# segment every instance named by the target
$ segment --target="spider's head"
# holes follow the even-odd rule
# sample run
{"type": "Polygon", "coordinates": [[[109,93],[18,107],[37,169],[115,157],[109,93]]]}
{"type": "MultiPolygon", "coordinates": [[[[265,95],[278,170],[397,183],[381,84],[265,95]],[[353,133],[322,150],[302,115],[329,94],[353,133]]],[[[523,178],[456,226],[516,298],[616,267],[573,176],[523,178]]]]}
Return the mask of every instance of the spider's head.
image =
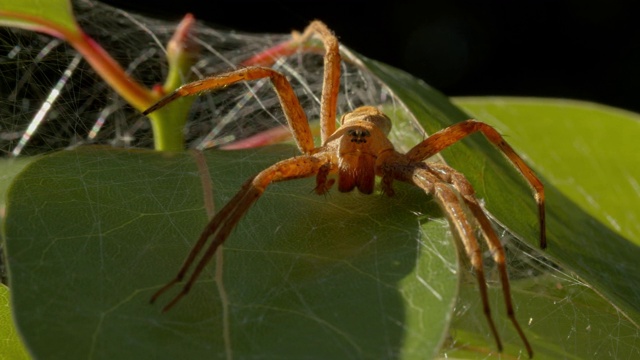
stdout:
{"type": "Polygon", "coordinates": [[[342,125],[348,125],[350,122],[363,121],[369,122],[373,124],[382,131],[385,135],[389,134],[391,127],[391,120],[383,113],[375,107],[371,106],[364,106],[357,108],[351,112],[347,113],[342,116],[340,121],[342,125]]]}

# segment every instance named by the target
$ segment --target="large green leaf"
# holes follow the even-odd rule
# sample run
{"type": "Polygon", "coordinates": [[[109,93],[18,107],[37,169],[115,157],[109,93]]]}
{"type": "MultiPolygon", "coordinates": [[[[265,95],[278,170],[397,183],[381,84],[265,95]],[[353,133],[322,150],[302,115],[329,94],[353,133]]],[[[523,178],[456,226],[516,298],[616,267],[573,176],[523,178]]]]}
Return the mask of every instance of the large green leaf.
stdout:
{"type": "Polygon", "coordinates": [[[561,100],[489,99],[461,99],[457,102],[479,118],[493,124],[509,135],[509,140],[524,152],[537,169],[543,174],[548,185],[547,207],[550,214],[549,232],[551,237],[548,253],[558,262],[585,280],[623,311],[635,324],[640,324],[640,274],[637,270],[640,257],[640,228],[637,221],[640,211],[638,184],[640,169],[637,165],[636,139],[640,136],[640,115],[600,105],[561,100]]]}
{"type": "MultiPolygon", "coordinates": [[[[545,294],[541,286],[530,292],[525,283],[515,289],[516,304],[530,302],[535,310],[528,314],[519,309],[520,318],[530,318],[531,326],[527,328],[539,355],[559,358],[571,353],[588,359],[598,353],[594,344],[622,356],[629,353],[632,357],[640,355],[640,276],[637,265],[640,252],[636,218],[640,214],[637,181],[640,176],[634,142],[640,135],[639,115],[617,109],[593,104],[559,100],[531,99],[477,98],[473,99],[457,99],[455,103],[476,117],[497,127],[534,168],[546,185],[549,247],[545,254],[568,271],[576,273],[580,279],[558,280],[547,288],[551,293],[545,294]],[[571,337],[576,341],[568,344],[550,336],[558,333],[559,321],[536,316],[535,309],[556,307],[572,297],[556,298],[552,291],[565,285],[575,287],[577,281],[593,288],[581,288],[580,293],[591,299],[605,296],[604,301],[586,303],[581,301],[568,306],[573,311],[582,311],[585,317],[579,321],[596,321],[588,315],[596,313],[601,314],[595,334],[586,325],[582,332],[574,328],[577,321],[574,317],[565,317],[561,323],[574,323],[564,337],[571,337]],[[601,338],[607,330],[624,334],[619,338],[601,338]],[[559,343],[549,347],[549,341],[559,343]],[[601,174],[598,178],[589,174],[601,174]]],[[[474,135],[463,143],[443,152],[445,160],[469,178],[493,215],[516,236],[537,247],[537,226],[530,194],[519,174],[505,162],[500,153],[479,135],[474,135]]],[[[430,133],[470,116],[452,106],[446,98],[422,82],[409,80],[410,76],[365,58],[362,62],[400,97],[422,127],[430,133]]],[[[476,348],[481,353],[490,353],[492,349],[476,348]]],[[[460,337],[463,348],[465,337],[460,337]]]]}
{"type": "MultiPolygon", "coordinates": [[[[268,356],[300,358],[312,353],[321,358],[381,358],[391,353],[406,355],[434,353],[438,348],[450,320],[450,311],[456,290],[454,251],[448,239],[446,223],[426,219],[439,213],[434,204],[417,190],[401,186],[395,199],[354,194],[324,197],[311,194],[313,179],[274,185],[243,220],[223,250],[222,283],[215,281],[214,265],[180,304],[167,314],[147,302],[151,294],[172,277],[206,221],[201,182],[210,178],[198,168],[192,153],[170,155],[151,152],[82,148],[53,154],[33,163],[18,177],[9,194],[6,229],[12,291],[19,327],[34,354],[51,358],[197,358],[226,357],[225,352],[240,357],[268,356]]],[[[282,147],[236,152],[208,152],[207,157],[217,208],[229,199],[244,179],[260,168],[293,154],[294,148],[282,147]]]]}

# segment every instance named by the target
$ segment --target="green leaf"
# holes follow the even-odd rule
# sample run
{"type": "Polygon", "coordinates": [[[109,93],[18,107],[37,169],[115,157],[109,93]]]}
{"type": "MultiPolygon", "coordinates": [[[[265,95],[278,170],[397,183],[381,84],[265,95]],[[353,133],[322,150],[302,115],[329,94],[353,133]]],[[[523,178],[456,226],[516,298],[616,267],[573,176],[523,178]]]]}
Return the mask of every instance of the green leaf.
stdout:
{"type": "Polygon", "coordinates": [[[8,158],[0,159],[0,167],[2,171],[0,175],[0,208],[4,208],[5,204],[5,195],[12,182],[14,181],[16,176],[31,162],[37,160],[37,157],[21,157],[17,158],[8,158]]]}
{"type": "MultiPolygon", "coordinates": [[[[518,308],[517,317],[533,321],[525,330],[532,339],[538,356],[556,358],[572,354],[581,354],[587,359],[595,355],[594,343],[605,344],[602,348],[617,349],[619,354],[640,355],[640,274],[636,269],[640,254],[637,217],[640,213],[637,180],[640,176],[634,142],[640,135],[639,115],[609,107],[561,100],[485,98],[457,99],[455,103],[479,119],[497,127],[540,176],[546,186],[549,248],[543,254],[570,272],[574,272],[580,277],[570,282],[570,286],[585,282],[596,291],[584,287],[580,290],[592,299],[604,295],[605,301],[589,303],[585,307],[604,308],[601,319],[588,318],[593,312],[583,311],[586,321],[591,321],[595,332],[589,332],[588,327],[568,332],[558,339],[548,335],[557,333],[556,320],[543,318],[536,310],[541,308],[552,309],[562,303],[539,287],[536,292],[526,291],[526,284],[514,284],[515,304],[531,302],[534,306],[529,310],[518,308]],[[623,329],[621,337],[605,338],[597,337],[607,330],[623,329]],[[570,337],[582,340],[570,344],[561,340],[570,337]],[[550,348],[549,341],[557,345],[550,348]],[[530,301],[532,297],[541,301],[530,301]]],[[[537,248],[538,236],[535,212],[530,193],[520,176],[495,148],[479,135],[474,135],[442,153],[447,163],[465,174],[494,217],[515,235],[537,248]]],[[[421,81],[411,81],[411,76],[363,57],[362,62],[399,96],[422,127],[430,134],[455,122],[471,117],[454,106],[443,96],[421,81]]],[[[486,343],[492,339],[476,335],[487,331],[476,325],[474,334],[486,343]]],[[[571,304],[571,311],[581,311],[580,307],[571,304]]],[[[576,322],[575,318],[566,317],[566,322],[576,322]]],[[[480,349],[479,353],[488,354],[492,351],[480,349]]],[[[534,256],[540,250],[527,250],[534,256]]],[[[562,286],[558,279],[554,286],[562,286]]],[[[482,314],[478,307],[475,314],[482,314]]]]}
{"type": "Polygon", "coordinates": [[[547,207],[550,219],[549,224],[550,244],[547,253],[567,269],[574,272],[607,298],[636,324],[640,324],[640,273],[636,271],[640,252],[640,227],[636,221],[640,213],[640,203],[638,195],[638,182],[640,170],[637,165],[636,139],[640,136],[640,116],[614,108],[593,104],[562,100],[489,98],[485,99],[461,99],[456,102],[470,111],[474,116],[499,128],[517,148],[521,150],[544,178],[547,185],[547,207]]]}
{"type": "Polygon", "coordinates": [[[81,32],[78,28],[74,18],[70,2],[67,0],[49,0],[45,1],[37,0],[22,0],[18,1],[10,0],[0,0],[0,25],[16,27],[37,31],[45,32],[61,38],[66,38],[71,34],[77,35],[81,32]]]}
{"type": "Polygon", "coordinates": [[[53,154],[31,164],[20,175],[9,193],[6,226],[6,243],[16,319],[34,356],[71,359],[75,358],[222,357],[231,352],[237,357],[262,356],[299,358],[312,353],[323,358],[361,357],[380,358],[390,353],[412,356],[437,352],[449,322],[451,306],[456,294],[455,251],[446,235],[447,223],[427,219],[440,213],[434,203],[416,189],[398,185],[398,195],[392,199],[354,194],[319,197],[311,192],[313,179],[294,181],[273,185],[232,234],[223,250],[222,283],[216,282],[215,266],[211,266],[185,299],[168,313],[160,313],[162,303],[170,300],[170,294],[160,300],[159,306],[148,305],[149,296],[166,281],[172,278],[206,221],[201,182],[211,180],[217,209],[229,199],[248,175],[296,152],[291,147],[271,147],[248,151],[208,151],[207,160],[210,175],[196,165],[198,158],[191,153],[167,154],[148,152],[85,148],[53,154]]]}
{"type": "MultiPolygon", "coordinates": [[[[518,304],[517,313],[521,319],[532,321],[526,325],[528,335],[534,349],[534,359],[589,359],[600,358],[633,359],[640,357],[640,329],[610,302],[595,291],[584,284],[583,280],[561,272],[552,272],[540,276],[519,280],[513,290],[514,302],[518,304]]],[[[500,358],[487,344],[491,339],[481,330],[484,320],[480,303],[470,301],[474,296],[473,283],[463,287],[460,295],[463,303],[457,307],[463,309],[454,319],[452,326],[456,342],[443,350],[442,357],[463,359],[482,358],[500,358]]],[[[508,334],[508,321],[502,311],[496,312],[500,332],[508,334]]],[[[518,353],[517,341],[506,348],[506,353],[518,353]]],[[[489,298],[495,299],[500,297],[500,288],[493,288],[489,298]]],[[[493,302],[492,307],[497,310],[501,304],[493,302]]]]}
{"type": "Polygon", "coordinates": [[[11,313],[9,294],[9,289],[4,284],[0,284],[0,351],[0,359],[17,360],[29,358],[26,350],[23,345],[15,328],[11,313]]]}

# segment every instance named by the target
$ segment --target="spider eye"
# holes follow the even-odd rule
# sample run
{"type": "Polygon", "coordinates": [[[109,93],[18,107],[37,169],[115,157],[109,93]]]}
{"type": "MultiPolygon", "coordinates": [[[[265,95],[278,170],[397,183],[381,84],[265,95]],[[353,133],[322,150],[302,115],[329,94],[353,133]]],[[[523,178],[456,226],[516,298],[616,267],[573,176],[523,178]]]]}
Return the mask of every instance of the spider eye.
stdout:
{"type": "Polygon", "coordinates": [[[347,134],[352,137],[351,138],[350,142],[361,143],[365,143],[367,142],[366,137],[367,137],[371,136],[369,131],[365,129],[361,128],[355,128],[357,129],[352,129],[348,130],[347,134]]]}

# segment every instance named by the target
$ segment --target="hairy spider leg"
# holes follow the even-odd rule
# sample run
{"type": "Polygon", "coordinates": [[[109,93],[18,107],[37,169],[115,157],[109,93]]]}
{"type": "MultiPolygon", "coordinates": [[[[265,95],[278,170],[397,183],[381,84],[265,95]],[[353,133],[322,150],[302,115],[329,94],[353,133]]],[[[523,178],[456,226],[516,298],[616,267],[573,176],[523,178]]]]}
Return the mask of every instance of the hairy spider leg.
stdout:
{"type": "Polygon", "coordinates": [[[495,129],[487,124],[474,120],[468,120],[452,125],[433,134],[407,152],[406,155],[410,161],[417,162],[425,160],[464,138],[476,132],[480,132],[505,155],[528,182],[533,192],[535,200],[538,206],[538,211],[540,238],[540,246],[542,249],[546,248],[546,227],[544,199],[544,188],[542,183],[538,178],[533,171],[519,156],[495,129]]]}
{"type": "MultiPolygon", "coordinates": [[[[448,166],[440,163],[430,163],[428,166],[431,172],[441,180],[450,184],[459,192],[468,208],[470,209],[475,219],[479,225],[493,258],[498,268],[507,315],[524,344],[530,359],[533,355],[533,350],[516,318],[510,291],[510,286],[506,263],[505,251],[493,228],[489,219],[478,202],[474,190],[472,186],[463,174],[448,166]]],[[[489,317],[489,305],[487,299],[483,299],[483,305],[486,316],[489,317]]]]}
{"type": "Polygon", "coordinates": [[[311,22],[295,42],[304,43],[311,37],[316,34],[319,36],[325,48],[324,61],[323,84],[321,98],[321,114],[320,118],[321,130],[321,140],[323,145],[336,129],[337,101],[340,83],[340,70],[341,58],[339,50],[339,43],[332,31],[328,29],[326,25],[320,21],[315,21],[311,22]]]}
{"type": "Polygon", "coordinates": [[[183,280],[186,274],[198,255],[203,249],[208,239],[212,237],[211,242],[197,264],[193,272],[179,293],[163,308],[163,312],[170,310],[179,300],[187,294],[205,267],[211,260],[219,246],[224,242],[240,220],[264,192],[267,186],[276,182],[309,177],[317,174],[324,165],[330,160],[328,154],[316,156],[303,155],[281,161],[273,165],[246,181],[240,190],[210,221],[189,254],[175,278],[162,287],[151,297],[150,302],[154,303],[156,299],[174,285],[183,280]]]}
{"type": "Polygon", "coordinates": [[[498,350],[501,352],[503,348],[497,329],[491,315],[490,307],[488,301],[488,291],[485,278],[481,250],[473,228],[468,220],[457,193],[448,186],[437,179],[427,177],[428,172],[416,169],[413,180],[415,184],[426,191],[431,186],[433,194],[449,219],[450,226],[462,243],[476,275],[482,300],[484,313],[492,333],[495,339],[498,350]]]}
{"type": "Polygon", "coordinates": [[[196,95],[206,92],[211,91],[243,81],[257,80],[264,78],[269,78],[273,84],[286,118],[290,129],[292,129],[294,139],[300,151],[304,154],[310,154],[315,147],[313,142],[313,138],[306,114],[301,106],[297,97],[290,83],[284,75],[273,69],[264,67],[249,67],[213,76],[186,84],[180,87],[143,112],[144,116],[156,110],[181,97],[196,95]]]}

